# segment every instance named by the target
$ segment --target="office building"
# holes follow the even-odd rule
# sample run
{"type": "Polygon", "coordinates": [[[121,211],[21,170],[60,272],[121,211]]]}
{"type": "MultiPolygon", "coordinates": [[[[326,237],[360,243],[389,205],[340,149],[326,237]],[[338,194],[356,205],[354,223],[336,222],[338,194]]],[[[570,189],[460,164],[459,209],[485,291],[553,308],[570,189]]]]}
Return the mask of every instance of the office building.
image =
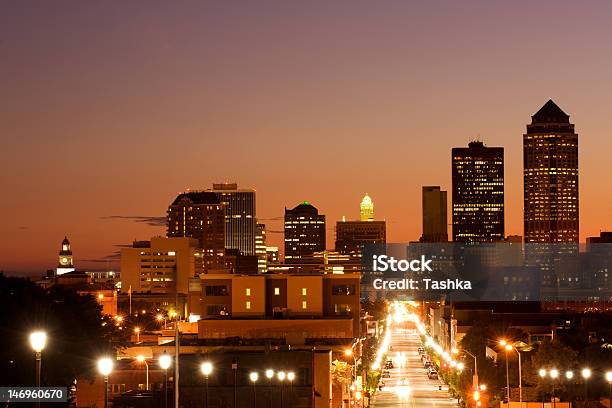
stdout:
{"type": "Polygon", "coordinates": [[[257,223],[256,225],[255,252],[257,257],[258,263],[258,273],[265,273],[267,269],[266,234],[266,228],[265,224],[257,223]]]}
{"type": "Polygon", "coordinates": [[[422,236],[420,241],[429,243],[442,242],[448,242],[448,234],[447,225],[448,221],[447,214],[447,192],[440,189],[440,186],[422,186],[422,236]]]}
{"type": "Polygon", "coordinates": [[[298,274],[276,273],[261,275],[251,275],[211,274],[202,276],[202,318],[199,322],[199,339],[223,339],[236,337],[261,340],[278,339],[285,340],[287,344],[306,344],[313,339],[321,338],[338,339],[351,339],[359,336],[360,296],[360,274],[334,274],[304,273],[298,274]]]}
{"type": "Polygon", "coordinates": [[[453,242],[495,242],[504,240],[504,149],[500,147],[488,147],[478,140],[469,143],[468,148],[452,148],[452,222],[453,242]]]}
{"type": "Polygon", "coordinates": [[[525,243],[579,243],[579,196],[578,173],[578,136],[574,130],[574,126],[569,120],[569,116],[556,105],[553,101],[549,100],[539,111],[532,116],[532,121],[523,137],[524,181],[524,229],[525,243]]]}
{"type": "Polygon", "coordinates": [[[266,249],[266,264],[268,265],[272,265],[280,263],[280,261],[279,248],[275,246],[267,246],[266,249]]]}
{"type": "Polygon", "coordinates": [[[160,293],[166,294],[175,293],[175,288],[180,293],[185,294],[189,292],[189,279],[196,277],[196,271],[201,269],[201,255],[198,249],[199,243],[197,239],[184,237],[176,238],[154,237],[149,241],[134,241],[132,248],[121,248],[121,280],[123,292],[137,292],[160,293]]]}
{"type": "Polygon", "coordinates": [[[214,184],[211,191],[216,194],[219,200],[225,206],[225,218],[226,222],[225,231],[225,248],[230,249],[237,249],[244,255],[255,255],[256,215],[256,203],[255,190],[251,189],[238,189],[237,183],[222,183],[218,184],[214,184]]]}
{"type": "Polygon", "coordinates": [[[326,249],[325,215],[319,214],[318,210],[307,201],[304,201],[292,209],[285,208],[284,225],[285,239],[285,263],[299,263],[303,257],[326,249]]]}
{"type": "Polygon", "coordinates": [[[360,204],[360,221],[370,221],[374,220],[374,205],[372,200],[370,196],[366,193],[362,200],[360,204]]]}
{"type": "Polygon", "coordinates": [[[386,242],[386,221],[381,221],[370,220],[368,221],[338,221],[336,224],[336,233],[335,250],[341,254],[349,255],[353,258],[361,259],[364,246],[370,244],[377,244],[384,245],[386,242]]]}
{"type": "Polygon", "coordinates": [[[202,255],[202,264],[204,272],[224,267],[225,243],[225,211],[216,194],[206,191],[198,191],[196,192],[187,192],[179,194],[168,208],[167,215],[167,236],[171,238],[178,237],[187,237],[197,239],[202,255]]]}

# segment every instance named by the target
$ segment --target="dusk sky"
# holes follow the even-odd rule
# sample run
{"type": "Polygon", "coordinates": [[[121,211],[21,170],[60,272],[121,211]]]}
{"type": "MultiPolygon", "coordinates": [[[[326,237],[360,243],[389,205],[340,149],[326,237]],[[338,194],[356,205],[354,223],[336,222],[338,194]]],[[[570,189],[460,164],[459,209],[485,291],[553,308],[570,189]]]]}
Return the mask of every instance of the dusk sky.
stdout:
{"type": "MultiPolygon", "coordinates": [[[[336,1],[218,2],[196,1],[99,2],[0,0],[0,214],[0,271],[36,275],[56,266],[61,239],[68,234],[78,269],[116,267],[118,263],[106,261],[123,245],[166,232],[133,217],[161,217],[177,193],[187,188],[208,188],[216,181],[234,181],[257,190],[257,215],[273,232],[282,230],[283,209],[308,199],[327,217],[328,247],[333,247],[333,224],[344,215],[357,219],[359,199],[368,191],[374,200],[377,217],[388,220],[388,243],[417,240],[421,233],[421,186],[437,184],[450,191],[450,151],[478,137],[490,146],[504,146],[506,166],[506,233],[522,235],[522,136],[531,117],[550,97],[570,115],[580,139],[580,240],[612,227],[612,185],[610,178],[612,151],[612,2],[539,1],[385,2],[336,1]]],[[[269,243],[280,246],[283,235],[271,232],[269,243]]]]}

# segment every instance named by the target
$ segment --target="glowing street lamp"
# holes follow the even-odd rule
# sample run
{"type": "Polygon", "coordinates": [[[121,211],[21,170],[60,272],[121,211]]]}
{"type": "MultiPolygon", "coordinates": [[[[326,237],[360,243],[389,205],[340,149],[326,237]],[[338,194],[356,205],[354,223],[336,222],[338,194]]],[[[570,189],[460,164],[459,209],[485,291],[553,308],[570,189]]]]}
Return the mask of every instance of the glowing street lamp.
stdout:
{"type": "Polygon", "coordinates": [[[136,342],[139,343],[140,341],[140,337],[139,337],[141,329],[139,328],[141,327],[135,327],[134,330],[135,335],[136,333],[137,338],[136,342]]]}
{"type": "Polygon", "coordinates": [[[286,373],[283,371],[279,371],[277,374],[277,378],[281,383],[281,408],[285,407],[284,406],[284,381],[286,377],[286,373]]]}
{"type": "Polygon", "coordinates": [[[567,380],[569,380],[573,379],[574,375],[575,374],[571,371],[566,371],[565,376],[567,380]]]}
{"type": "Polygon", "coordinates": [[[36,363],[36,386],[40,388],[41,378],[41,368],[42,350],[46,347],[47,336],[44,331],[35,331],[30,334],[29,338],[31,346],[35,353],[36,363]]]}
{"type": "Polygon", "coordinates": [[[258,380],[259,376],[257,372],[252,372],[249,374],[249,378],[253,386],[252,391],[253,389],[253,408],[256,408],[256,383],[258,380]]]}
{"type": "Polygon", "coordinates": [[[136,355],[136,360],[140,363],[144,363],[146,368],[146,389],[148,392],[149,388],[149,367],[145,357],[142,355],[138,355],[137,357],[136,355]]]}
{"type": "Polygon", "coordinates": [[[202,373],[205,377],[205,407],[208,408],[208,396],[209,392],[208,389],[209,377],[213,370],[213,366],[211,362],[203,362],[200,367],[202,373]]]}
{"type": "Polygon", "coordinates": [[[112,371],[113,367],[113,362],[109,357],[105,357],[99,359],[97,364],[98,370],[104,378],[104,408],[108,408],[108,388],[109,376],[112,371]]]}
{"type": "Polygon", "coordinates": [[[585,388],[585,402],[587,406],[588,404],[588,381],[591,376],[592,372],[589,368],[585,368],[581,370],[581,374],[584,380],[585,388]]]}
{"type": "Polygon", "coordinates": [[[165,351],[159,358],[159,363],[160,367],[164,370],[164,408],[168,408],[168,402],[167,381],[167,371],[171,364],[172,360],[172,358],[165,351]]]}
{"type": "MultiPolygon", "coordinates": [[[[42,355],[42,351],[45,347],[47,338],[46,332],[42,331],[35,331],[30,334],[29,338],[31,346],[35,353],[36,369],[36,386],[39,387],[41,386],[41,373],[42,355]]],[[[40,402],[37,402],[35,406],[40,407],[40,402]]]]}
{"type": "Polygon", "coordinates": [[[609,401],[612,401],[612,371],[609,371],[605,373],[605,378],[609,385],[609,401]]]}

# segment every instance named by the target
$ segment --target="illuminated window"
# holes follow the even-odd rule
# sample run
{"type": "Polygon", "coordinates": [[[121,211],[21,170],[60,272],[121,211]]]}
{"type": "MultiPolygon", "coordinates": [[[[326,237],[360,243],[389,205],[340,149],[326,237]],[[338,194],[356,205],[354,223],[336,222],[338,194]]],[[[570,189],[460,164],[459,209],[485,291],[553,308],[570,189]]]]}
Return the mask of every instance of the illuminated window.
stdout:
{"type": "Polygon", "coordinates": [[[246,301],[246,309],[249,310],[251,309],[251,303],[250,301],[246,301]]]}
{"type": "Polygon", "coordinates": [[[302,288],[302,295],[305,296],[307,295],[307,288],[302,288]]]}
{"type": "Polygon", "coordinates": [[[302,309],[307,309],[307,301],[302,301],[302,309]]]}
{"type": "Polygon", "coordinates": [[[274,289],[274,295],[280,295],[280,288],[276,287],[274,289]]]}
{"type": "Polygon", "coordinates": [[[246,296],[251,296],[251,290],[250,288],[246,288],[245,293],[246,291],[246,296]]]}

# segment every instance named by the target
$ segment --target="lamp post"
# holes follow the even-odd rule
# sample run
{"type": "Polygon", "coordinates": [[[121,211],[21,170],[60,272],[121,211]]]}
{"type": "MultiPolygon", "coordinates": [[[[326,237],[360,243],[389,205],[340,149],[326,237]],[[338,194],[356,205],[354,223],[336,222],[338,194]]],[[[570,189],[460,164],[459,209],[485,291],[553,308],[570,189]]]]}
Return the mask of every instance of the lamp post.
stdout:
{"type": "Polygon", "coordinates": [[[164,370],[164,387],[163,385],[164,393],[164,408],[168,408],[168,403],[167,380],[167,371],[171,364],[171,358],[165,351],[159,358],[159,363],[160,367],[164,370]]]}
{"type": "MultiPolygon", "coordinates": [[[[352,357],[353,361],[353,368],[352,372],[353,382],[356,381],[356,376],[357,378],[356,371],[356,359],[352,348],[349,348],[345,349],[344,354],[347,357],[352,357]]],[[[353,399],[353,392],[355,391],[351,391],[351,403],[353,399]]]]}
{"type": "Polygon", "coordinates": [[[135,333],[137,337],[136,342],[139,343],[140,341],[140,333],[141,329],[139,327],[135,327],[134,329],[134,333],[135,333]]]}
{"type": "Polygon", "coordinates": [[[295,379],[295,374],[293,371],[289,371],[287,374],[287,379],[289,383],[290,387],[290,390],[289,388],[291,395],[290,393],[291,397],[293,395],[293,391],[292,386],[293,386],[293,382],[295,379]]]}
{"type": "Polygon", "coordinates": [[[205,377],[205,407],[208,408],[208,394],[209,394],[208,390],[209,376],[212,372],[213,368],[212,363],[208,362],[205,362],[201,364],[201,371],[205,377]]]}
{"type": "Polygon", "coordinates": [[[277,373],[277,377],[281,384],[281,408],[285,407],[284,406],[284,381],[286,377],[286,373],[284,371],[280,371],[277,373]]]}
{"type": "MultiPolygon", "coordinates": [[[[42,355],[42,351],[46,344],[47,334],[43,331],[35,331],[30,334],[29,338],[31,346],[35,353],[36,367],[36,387],[41,387],[41,371],[42,355]]],[[[40,402],[36,402],[36,407],[40,407],[40,402]]]]}
{"type": "Polygon", "coordinates": [[[259,377],[257,372],[252,372],[249,374],[249,378],[252,384],[253,388],[252,387],[253,393],[253,408],[256,408],[256,383],[259,377]]]}
{"type": "Polygon", "coordinates": [[[519,382],[519,402],[523,403],[522,402],[522,373],[521,358],[521,354],[519,350],[515,347],[509,344],[506,344],[505,347],[506,351],[510,351],[513,350],[517,352],[518,358],[518,362],[519,382]]]}
{"type": "Polygon", "coordinates": [[[502,340],[498,343],[504,348],[505,352],[506,366],[506,372],[507,398],[507,402],[510,403],[510,397],[509,378],[509,372],[508,357],[508,353],[509,349],[506,347],[510,345],[505,341],[507,340],[502,340]]]}
{"type": "Polygon", "coordinates": [[[609,400],[611,404],[612,402],[612,371],[609,371],[605,373],[606,382],[607,381],[609,385],[609,400]]]}
{"type": "Polygon", "coordinates": [[[473,386],[477,389],[479,386],[478,374],[477,367],[477,359],[475,355],[470,352],[466,350],[463,350],[464,354],[465,353],[474,359],[474,373],[473,386]]]}
{"type": "Polygon", "coordinates": [[[148,392],[149,388],[149,367],[145,357],[142,355],[138,355],[136,358],[136,360],[140,363],[144,363],[146,368],[146,389],[148,392]]]}
{"type": "Polygon", "coordinates": [[[555,382],[554,382],[558,377],[559,373],[557,369],[551,369],[550,372],[550,376],[552,379],[552,393],[553,407],[556,407],[555,388],[555,382]]]}
{"type": "Polygon", "coordinates": [[[267,393],[268,397],[268,407],[271,407],[271,398],[272,400],[271,391],[272,379],[274,376],[274,370],[270,369],[266,369],[265,374],[265,375],[268,380],[268,389],[267,393]]]}
{"type": "Polygon", "coordinates": [[[589,406],[588,397],[588,380],[591,376],[592,372],[589,368],[586,368],[582,369],[581,374],[584,380],[585,388],[585,406],[589,406]]]}
{"type": "Polygon", "coordinates": [[[113,366],[113,362],[109,357],[105,357],[98,360],[98,368],[99,372],[103,375],[104,379],[104,408],[108,408],[108,388],[109,376],[112,370],[113,366]]]}
{"type": "MultiPolygon", "coordinates": [[[[546,375],[546,371],[545,369],[541,369],[538,371],[538,375],[543,379],[544,379],[546,375]]],[[[542,405],[544,408],[544,400],[545,396],[543,393],[542,400],[542,405]]]]}

